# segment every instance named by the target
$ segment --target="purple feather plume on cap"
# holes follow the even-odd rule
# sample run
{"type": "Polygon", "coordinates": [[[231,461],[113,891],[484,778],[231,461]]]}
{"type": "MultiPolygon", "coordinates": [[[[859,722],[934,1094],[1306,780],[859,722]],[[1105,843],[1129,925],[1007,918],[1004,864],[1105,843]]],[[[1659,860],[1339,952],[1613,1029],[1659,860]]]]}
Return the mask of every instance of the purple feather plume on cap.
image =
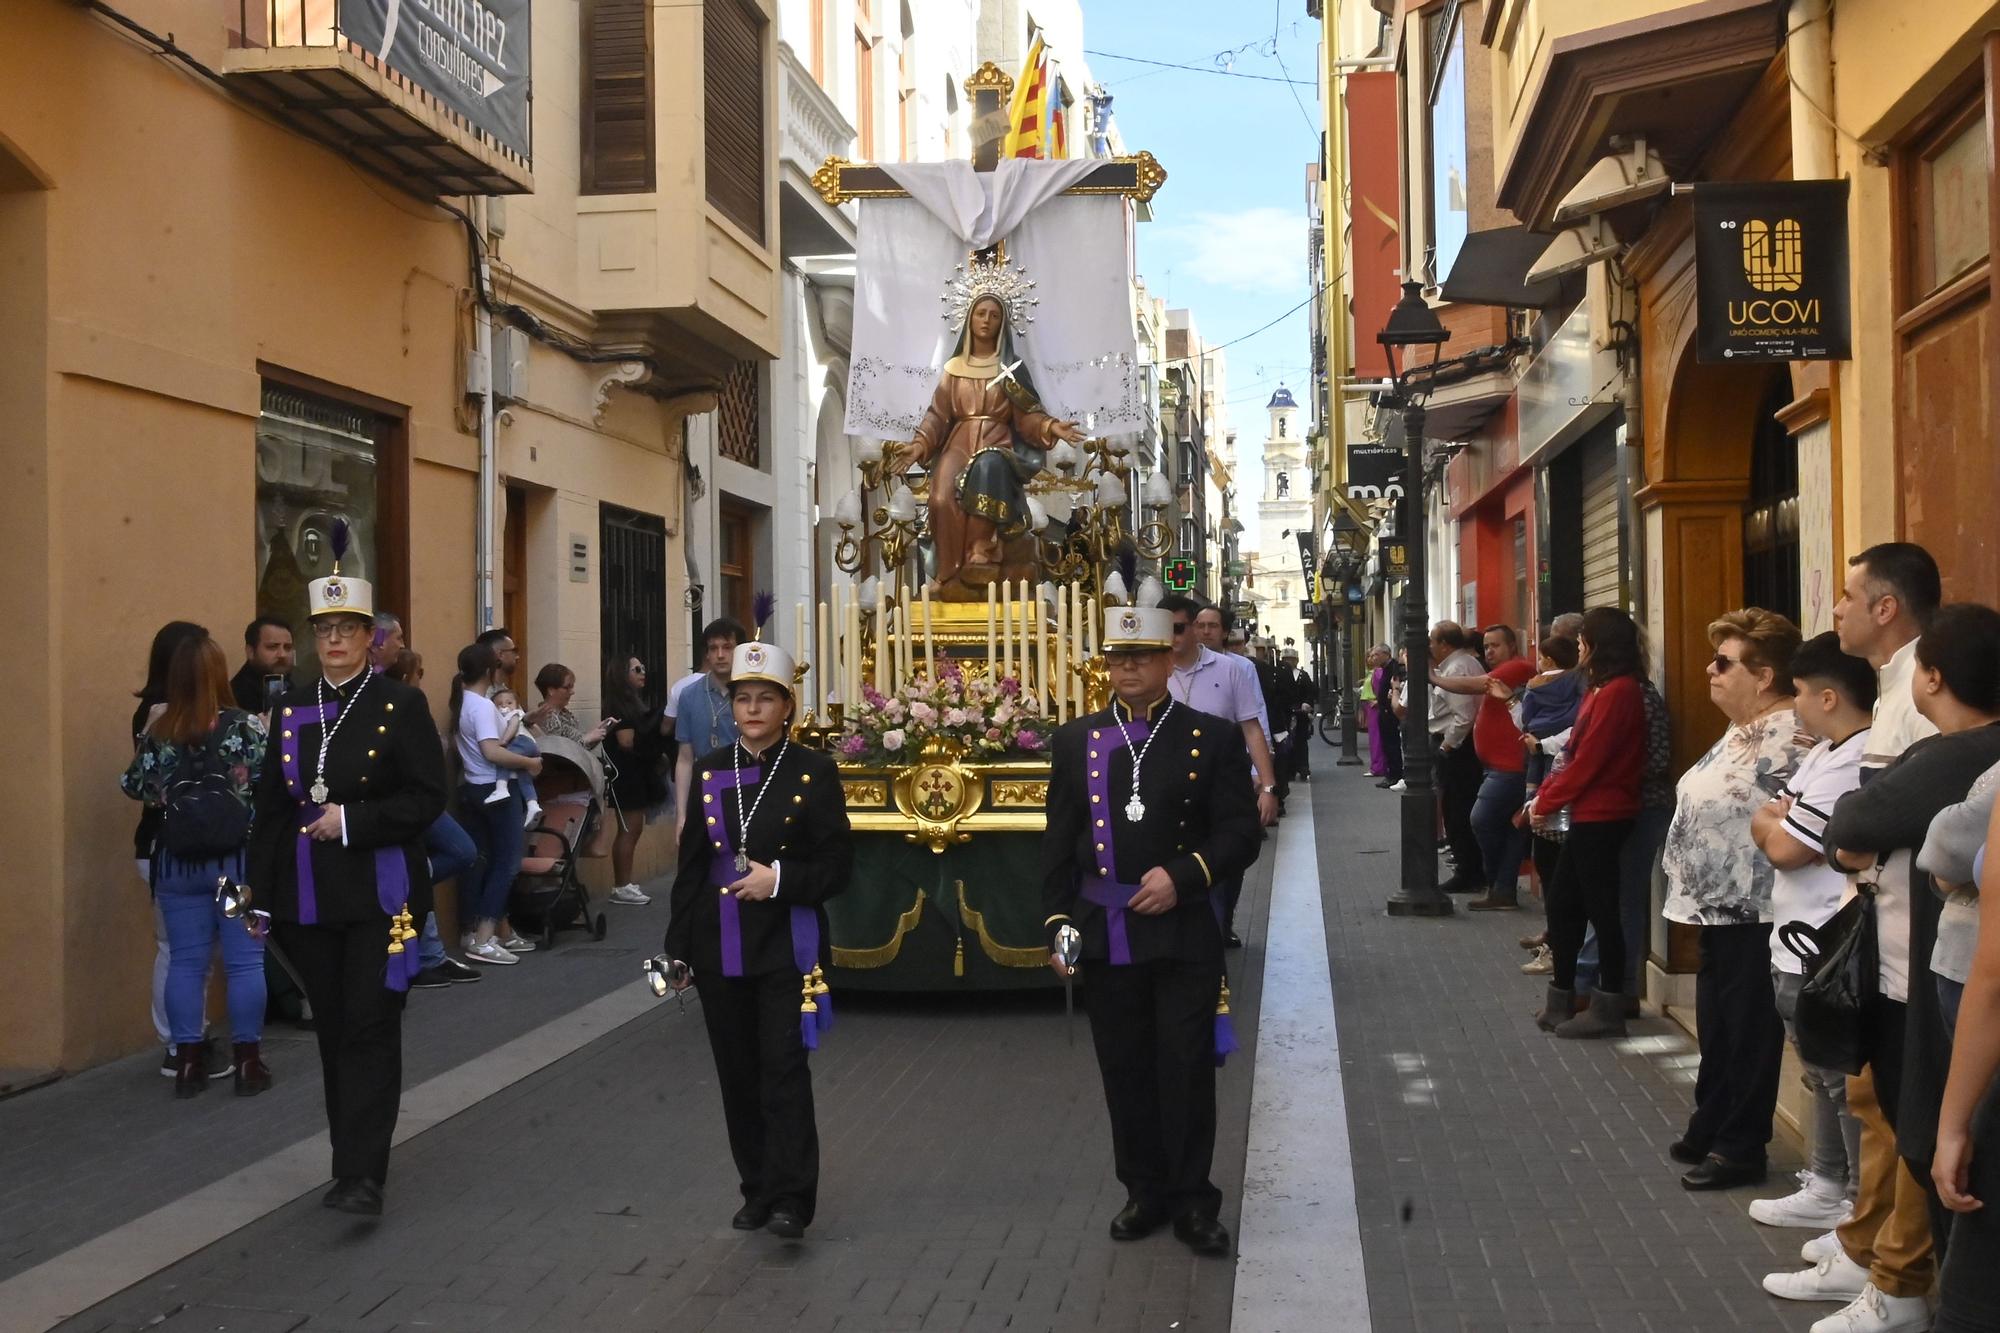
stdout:
{"type": "Polygon", "coordinates": [[[777,598],[770,592],[764,591],[757,594],[753,600],[753,617],[756,628],[760,630],[770,619],[775,610],[777,598]]]}
{"type": "Polygon", "coordinates": [[[331,546],[333,560],[336,566],[344,559],[349,548],[350,535],[349,526],[346,520],[337,518],[332,525],[331,546]]]}

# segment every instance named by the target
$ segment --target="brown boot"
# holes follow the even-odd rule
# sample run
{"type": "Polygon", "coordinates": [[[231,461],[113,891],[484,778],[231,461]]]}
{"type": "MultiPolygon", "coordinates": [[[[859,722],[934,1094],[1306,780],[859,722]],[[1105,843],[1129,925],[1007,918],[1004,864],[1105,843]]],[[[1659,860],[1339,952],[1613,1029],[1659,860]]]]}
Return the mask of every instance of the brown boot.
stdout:
{"type": "Polygon", "coordinates": [[[177,1099],[189,1099],[206,1090],[208,1080],[206,1042],[195,1042],[178,1045],[175,1050],[176,1064],[174,1083],[174,1094],[177,1099]]]}
{"type": "Polygon", "coordinates": [[[239,1043],[233,1045],[235,1072],[234,1091],[236,1096],[243,1097],[253,1096],[271,1088],[273,1080],[269,1067],[262,1061],[259,1042],[239,1043]]]}

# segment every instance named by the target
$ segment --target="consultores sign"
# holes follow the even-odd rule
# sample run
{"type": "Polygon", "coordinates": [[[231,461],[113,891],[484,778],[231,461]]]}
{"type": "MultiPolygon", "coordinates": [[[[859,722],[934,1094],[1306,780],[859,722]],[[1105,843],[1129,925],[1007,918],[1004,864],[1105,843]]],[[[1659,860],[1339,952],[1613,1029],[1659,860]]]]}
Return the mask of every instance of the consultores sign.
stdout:
{"type": "Polygon", "coordinates": [[[338,20],[343,35],[428,92],[484,132],[525,158],[530,156],[529,116],[531,0],[338,0],[338,20]]]}
{"type": "Polygon", "coordinates": [[[1702,184],[1694,192],[1698,318],[1697,353],[1703,363],[1849,359],[1850,353],[1849,256],[1847,220],[1848,181],[1810,180],[1760,183],[1702,184]]]}

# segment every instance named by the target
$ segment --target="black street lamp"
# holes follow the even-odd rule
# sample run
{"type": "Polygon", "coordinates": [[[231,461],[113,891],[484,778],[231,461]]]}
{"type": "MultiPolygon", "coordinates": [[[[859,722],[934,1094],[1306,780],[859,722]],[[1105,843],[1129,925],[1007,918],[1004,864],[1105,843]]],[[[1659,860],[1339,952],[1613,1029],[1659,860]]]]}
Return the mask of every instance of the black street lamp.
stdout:
{"type": "Polygon", "coordinates": [[[1453,913],[1453,905],[1437,884],[1437,809],[1432,776],[1429,677],[1430,673],[1428,608],[1426,599],[1427,547],[1424,530],[1425,402],[1432,390],[1428,375],[1417,378],[1427,367],[1418,363],[1420,348],[1431,348],[1429,367],[1434,367],[1449,334],[1423,297],[1421,283],[1405,281],[1402,296],[1377,338],[1391,363],[1395,403],[1401,406],[1407,455],[1398,529],[1407,550],[1408,572],[1402,604],[1402,631],[1408,662],[1406,715],[1402,727],[1405,787],[1400,808],[1402,865],[1400,889],[1385,904],[1391,916],[1445,916],[1453,913]]]}

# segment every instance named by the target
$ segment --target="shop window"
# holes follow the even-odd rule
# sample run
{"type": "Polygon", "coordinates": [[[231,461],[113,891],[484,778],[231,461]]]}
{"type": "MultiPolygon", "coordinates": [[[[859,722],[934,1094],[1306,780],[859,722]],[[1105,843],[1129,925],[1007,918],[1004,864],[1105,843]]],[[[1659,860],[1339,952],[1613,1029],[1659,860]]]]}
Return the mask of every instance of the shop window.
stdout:
{"type": "Polygon", "coordinates": [[[1796,443],[1775,415],[1790,401],[1790,377],[1783,371],[1774,376],[1760,413],[1751,451],[1750,490],[1743,519],[1744,576],[1744,604],[1780,613],[1797,625],[1801,617],[1798,466],[1796,443]]]}
{"type": "Polygon", "coordinates": [[[378,609],[403,611],[392,602],[394,580],[386,577],[382,554],[385,509],[383,454],[399,424],[384,414],[269,379],[264,383],[256,434],[256,524],[257,614],[280,617],[293,627],[301,678],[309,676],[316,662],[312,635],[307,631],[307,583],[332,573],[335,522],[345,521],[350,541],[341,572],[375,584],[378,609]]]}
{"type": "Polygon", "coordinates": [[[649,684],[657,691],[671,687],[665,664],[666,619],[666,543],[664,519],[603,503],[600,507],[600,635],[603,666],[621,657],[637,657],[647,668],[649,684]]]}

